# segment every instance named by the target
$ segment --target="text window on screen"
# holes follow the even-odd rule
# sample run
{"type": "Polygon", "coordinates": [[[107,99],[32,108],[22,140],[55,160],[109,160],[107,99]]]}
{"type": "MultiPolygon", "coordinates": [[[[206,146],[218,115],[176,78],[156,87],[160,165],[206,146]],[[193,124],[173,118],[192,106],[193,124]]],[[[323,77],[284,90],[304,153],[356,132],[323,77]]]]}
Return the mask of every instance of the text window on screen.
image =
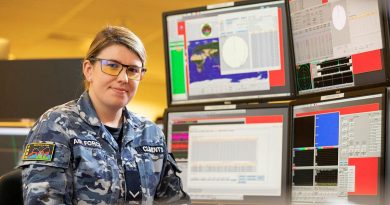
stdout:
{"type": "Polygon", "coordinates": [[[258,195],[279,196],[281,191],[282,149],[283,127],[282,123],[261,123],[259,124],[243,124],[221,125],[198,125],[190,126],[189,131],[188,175],[187,186],[190,196],[195,199],[204,197],[204,195],[211,195],[215,198],[220,199],[231,199],[233,198],[242,199],[244,195],[258,195]]]}

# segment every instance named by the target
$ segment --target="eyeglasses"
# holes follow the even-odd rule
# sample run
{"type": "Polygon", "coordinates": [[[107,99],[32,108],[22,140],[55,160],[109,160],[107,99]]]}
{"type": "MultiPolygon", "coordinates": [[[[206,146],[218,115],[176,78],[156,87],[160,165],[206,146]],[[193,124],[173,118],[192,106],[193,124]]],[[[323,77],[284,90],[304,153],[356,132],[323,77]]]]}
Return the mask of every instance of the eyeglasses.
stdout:
{"type": "Polygon", "coordinates": [[[118,62],[114,60],[110,60],[97,58],[90,58],[91,61],[100,61],[101,69],[102,72],[109,75],[113,76],[117,76],[122,72],[123,68],[126,68],[126,71],[128,78],[133,80],[140,81],[147,70],[146,68],[134,66],[135,65],[125,65],[118,62]]]}

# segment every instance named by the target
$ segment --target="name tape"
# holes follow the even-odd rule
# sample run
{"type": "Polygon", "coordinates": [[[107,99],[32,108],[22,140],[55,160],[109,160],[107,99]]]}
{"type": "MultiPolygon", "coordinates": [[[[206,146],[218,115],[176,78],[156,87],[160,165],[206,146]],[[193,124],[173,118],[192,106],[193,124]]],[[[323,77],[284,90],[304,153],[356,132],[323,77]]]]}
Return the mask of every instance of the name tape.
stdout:
{"type": "Polygon", "coordinates": [[[145,153],[158,154],[163,154],[164,152],[164,148],[161,146],[149,146],[145,145],[143,146],[137,147],[136,150],[141,153],[145,153]]]}
{"type": "Polygon", "coordinates": [[[72,145],[79,145],[87,147],[98,148],[102,148],[101,144],[99,142],[92,140],[83,140],[75,138],[71,139],[71,141],[72,145]]]}

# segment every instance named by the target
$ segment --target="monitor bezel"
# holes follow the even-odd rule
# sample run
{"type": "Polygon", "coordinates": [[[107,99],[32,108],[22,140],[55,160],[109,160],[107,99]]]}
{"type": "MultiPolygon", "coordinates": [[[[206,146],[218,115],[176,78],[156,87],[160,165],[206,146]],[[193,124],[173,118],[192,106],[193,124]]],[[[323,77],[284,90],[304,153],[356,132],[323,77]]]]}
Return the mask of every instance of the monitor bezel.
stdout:
{"type": "Polygon", "coordinates": [[[236,105],[236,108],[228,109],[217,109],[211,110],[207,108],[209,106],[201,106],[173,107],[165,109],[164,114],[163,120],[164,124],[164,130],[165,140],[168,145],[168,114],[173,113],[201,111],[217,111],[245,109],[286,109],[287,113],[286,124],[287,129],[285,134],[286,138],[283,138],[282,161],[282,171],[281,192],[281,196],[255,196],[251,198],[247,199],[243,201],[231,200],[193,200],[193,202],[201,204],[203,203],[206,204],[233,204],[244,203],[250,205],[258,204],[261,205],[275,204],[276,205],[286,205],[290,203],[291,199],[291,152],[287,151],[291,149],[291,139],[290,135],[292,127],[292,110],[288,103],[273,104],[263,103],[261,104],[244,104],[236,105]]]}
{"type": "Polygon", "coordinates": [[[390,140],[388,139],[390,131],[389,120],[388,120],[390,116],[390,107],[389,102],[390,104],[390,99],[388,99],[390,96],[390,89],[388,86],[386,89],[386,103],[385,101],[386,112],[384,121],[385,127],[385,140],[384,138],[385,143],[385,147],[384,154],[385,158],[384,163],[384,176],[381,177],[381,181],[385,182],[384,183],[383,187],[384,203],[382,204],[389,204],[390,202],[390,150],[389,152],[390,146],[390,140]]]}
{"type": "Polygon", "coordinates": [[[280,0],[249,0],[245,1],[230,2],[215,6],[204,6],[163,12],[162,15],[163,37],[165,66],[166,81],[167,103],[168,107],[177,106],[186,106],[193,105],[191,106],[202,105],[214,105],[230,103],[253,102],[263,102],[284,99],[293,99],[296,95],[296,89],[294,77],[295,76],[293,66],[295,65],[295,61],[293,53],[292,35],[291,26],[289,4],[284,0],[283,3],[285,8],[287,35],[288,49],[285,49],[289,52],[284,55],[288,55],[290,60],[290,64],[284,68],[289,69],[290,75],[285,77],[289,79],[290,84],[286,83],[285,87],[289,86],[289,92],[277,93],[266,93],[259,95],[254,95],[235,97],[214,97],[211,99],[202,99],[189,101],[177,102],[173,101],[172,97],[171,80],[171,73],[169,55],[169,50],[167,22],[167,17],[169,16],[187,13],[221,9],[229,7],[236,7],[254,4],[271,2],[280,0]]]}

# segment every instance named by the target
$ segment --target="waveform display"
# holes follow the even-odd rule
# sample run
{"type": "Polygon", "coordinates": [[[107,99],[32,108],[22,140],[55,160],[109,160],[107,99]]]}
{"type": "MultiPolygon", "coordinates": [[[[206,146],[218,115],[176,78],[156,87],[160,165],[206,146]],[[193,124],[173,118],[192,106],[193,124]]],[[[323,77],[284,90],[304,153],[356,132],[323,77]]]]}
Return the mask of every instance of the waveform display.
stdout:
{"type": "Polygon", "coordinates": [[[316,162],[318,166],[325,166],[338,165],[338,148],[333,148],[335,149],[321,149],[317,150],[316,162]]]}
{"type": "Polygon", "coordinates": [[[313,166],[314,164],[314,150],[306,150],[302,151],[294,151],[294,166],[313,166]]]}
{"type": "Polygon", "coordinates": [[[305,170],[293,170],[293,185],[296,186],[313,186],[313,176],[314,174],[313,169],[309,169],[305,170]]]}
{"type": "Polygon", "coordinates": [[[337,186],[338,170],[339,169],[332,169],[330,170],[317,170],[316,172],[315,181],[316,185],[321,186],[337,186]]]}

